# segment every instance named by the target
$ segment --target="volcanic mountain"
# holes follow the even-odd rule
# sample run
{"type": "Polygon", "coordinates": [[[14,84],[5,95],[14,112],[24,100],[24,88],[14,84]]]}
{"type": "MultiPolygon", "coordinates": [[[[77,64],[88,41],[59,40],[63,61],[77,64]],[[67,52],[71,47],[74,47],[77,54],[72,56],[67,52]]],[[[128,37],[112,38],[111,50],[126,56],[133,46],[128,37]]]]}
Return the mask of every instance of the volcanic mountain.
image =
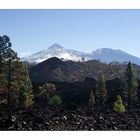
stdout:
{"type": "Polygon", "coordinates": [[[57,44],[54,44],[48,48],[41,51],[33,54],[27,57],[22,58],[22,61],[26,61],[32,63],[38,63],[42,62],[47,59],[52,57],[56,57],[63,60],[81,61],[84,60],[95,60],[93,59],[100,60],[102,62],[109,63],[115,61],[119,62],[121,63],[130,61],[135,64],[140,65],[140,58],[136,57],[125,52],[120,50],[115,50],[108,48],[102,48],[95,50],[90,53],[80,52],[75,50],[69,49],[67,49],[57,44]]]}
{"type": "MultiPolygon", "coordinates": [[[[67,82],[84,81],[84,79],[88,77],[91,78],[97,79],[98,73],[100,71],[102,71],[107,79],[118,78],[123,77],[127,66],[127,63],[123,63],[123,64],[115,62],[109,64],[103,63],[97,60],[81,61],[83,62],[77,61],[79,62],[69,60],[65,61],[55,57],[52,57],[34,66],[29,69],[29,74],[30,78],[33,83],[43,83],[51,81],[60,82],[67,82]]],[[[136,71],[137,77],[138,78],[140,78],[140,66],[133,64],[134,67],[136,71]]]]}

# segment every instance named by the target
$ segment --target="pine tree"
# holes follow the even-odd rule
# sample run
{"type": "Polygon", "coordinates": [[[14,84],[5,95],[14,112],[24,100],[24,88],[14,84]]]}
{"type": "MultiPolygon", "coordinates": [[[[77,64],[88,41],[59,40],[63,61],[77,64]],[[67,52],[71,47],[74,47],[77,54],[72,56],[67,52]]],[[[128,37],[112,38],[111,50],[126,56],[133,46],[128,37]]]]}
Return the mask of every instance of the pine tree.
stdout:
{"type": "Polygon", "coordinates": [[[29,78],[28,78],[24,81],[23,81],[20,87],[19,92],[19,101],[20,107],[25,108],[23,109],[28,109],[33,103],[33,97],[34,97],[32,93],[32,86],[31,82],[29,78]]]}
{"type": "Polygon", "coordinates": [[[28,109],[33,103],[33,99],[34,97],[32,93],[32,84],[30,79],[29,78],[28,71],[26,65],[21,62],[20,59],[18,59],[13,62],[12,61],[11,70],[11,92],[10,103],[13,109],[15,109],[15,111],[21,109],[28,109]]]}
{"type": "Polygon", "coordinates": [[[6,93],[7,89],[7,77],[6,72],[7,74],[7,69],[6,65],[2,62],[0,64],[1,65],[0,68],[0,93],[1,95],[5,93],[6,93]]]}
{"type": "Polygon", "coordinates": [[[31,103],[32,101],[32,89],[31,82],[28,75],[27,68],[23,64],[18,57],[16,52],[11,49],[12,44],[11,43],[9,37],[5,36],[0,37],[0,66],[4,66],[4,68],[0,67],[0,76],[2,77],[3,74],[3,81],[1,79],[0,85],[4,84],[4,82],[3,82],[5,79],[7,85],[6,90],[8,94],[7,99],[7,100],[9,115],[8,117],[10,122],[11,118],[11,110],[13,110],[13,107],[17,107],[18,105],[19,107],[20,97],[23,92],[25,98],[24,103],[25,106],[25,103],[27,108],[31,103]],[[21,90],[21,89],[23,89],[22,93],[21,90]],[[12,107],[10,106],[14,106],[12,107]]]}
{"type": "Polygon", "coordinates": [[[93,108],[96,102],[95,101],[95,97],[93,93],[93,91],[91,91],[89,99],[89,107],[92,108],[93,108]]]}
{"type": "Polygon", "coordinates": [[[124,79],[125,85],[125,89],[128,95],[128,104],[130,109],[131,107],[131,101],[134,100],[137,94],[137,91],[138,83],[135,77],[133,68],[131,64],[131,62],[129,62],[127,67],[124,79]]]}
{"type": "Polygon", "coordinates": [[[114,105],[114,111],[119,112],[117,113],[121,113],[125,112],[125,107],[122,102],[121,96],[119,96],[121,95],[117,96],[117,100],[114,105]]]}
{"type": "Polygon", "coordinates": [[[104,107],[105,105],[106,100],[107,96],[107,92],[105,82],[105,78],[102,72],[99,72],[97,84],[96,96],[97,96],[99,100],[99,104],[104,107]]]}
{"type": "Polygon", "coordinates": [[[26,74],[22,73],[24,70],[22,63],[18,60],[14,62],[13,62],[11,66],[11,103],[14,107],[18,107],[19,101],[18,102],[19,93],[19,89],[22,81],[24,81],[25,75],[26,74]]]}
{"type": "Polygon", "coordinates": [[[8,118],[9,122],[11,122],[11,107],[10,103],[11,89],[11,65],[13,61],[17,58],[17,54],[11,49],[12,43],[11,45],[10,38],[8,36],[4,35],[5,36],[0,36],[0,65],[2,65],[2,63],[6,64],[7,68],[7,73],[8,71],[7,76],[7,86],[8,92],[7,99],[8,111],[8,115],[9,113],[8,118]]]}
{"type": "Polygon", "coordinates": [[[28,71],[26,65],[21,62],[19,61],[21,60],[18,60],[14,62],[11,69],[12,70],[11,77],[11,91],[12,97],[11,102],[13,103],[14,107],[19,107],[19,105],[23,108],[27,108],[32,105],[33,101],[32,102],[33,97],[32,90],[32,84],[29,78],[28,71]],[[26,106],[25,104],[26,102],[26,106]]]}
{"type": "Polygon", "coordinates": [[[4,60],[7,60],[7,54],[8,50],[11,46],[10,40],[9,37],[4,35],[5,36],[0,36],[0,93],[3,93],[7,91],[7,86],[8,82],[7,80],[7,76],[6,71],[7,73],[8,68],[6,64],[6,61],[4,60]]]}
{"type": "Polygon", "coordinates": [[[49,99],[51,95],[52,96],[55,90],[56,89],[54,84],[49,83],[45,83],[41,88],[40,86],[40,95],[38,96],[42,97],[42,98],[46,103],[49,99]]]}

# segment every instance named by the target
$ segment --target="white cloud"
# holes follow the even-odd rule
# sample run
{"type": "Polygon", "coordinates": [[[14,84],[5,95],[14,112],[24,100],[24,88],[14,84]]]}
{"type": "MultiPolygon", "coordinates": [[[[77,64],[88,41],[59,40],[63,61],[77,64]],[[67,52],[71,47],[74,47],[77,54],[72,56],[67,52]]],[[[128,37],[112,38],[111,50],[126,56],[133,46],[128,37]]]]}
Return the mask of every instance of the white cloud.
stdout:
{"type": "Polygon", "coordinates": [[[19,55],[18,56],[22,58],[23,57],[24,57],[28,56],[32,54],[31,52],[21,52],[17,54],[19,55]]]}

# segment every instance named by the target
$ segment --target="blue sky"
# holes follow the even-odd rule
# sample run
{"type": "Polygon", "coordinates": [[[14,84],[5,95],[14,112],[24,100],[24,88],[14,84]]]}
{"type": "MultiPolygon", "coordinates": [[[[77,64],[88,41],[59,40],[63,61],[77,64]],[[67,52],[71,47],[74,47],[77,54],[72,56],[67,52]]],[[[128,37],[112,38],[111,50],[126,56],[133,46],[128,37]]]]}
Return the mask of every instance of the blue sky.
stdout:
{"type": "Polygon", "coordinates": [[[21,56],[33,53],[49,47],[50,46],[55,43],[57,43],[66,48],[73,49],[87,52],[99,48],[107,48],[120,49],[138,57],[140,57],[140,10],[0,10],[0,36],[5,34],[9,36],[13,45],[13,49],[18,52],[21,56]]]}

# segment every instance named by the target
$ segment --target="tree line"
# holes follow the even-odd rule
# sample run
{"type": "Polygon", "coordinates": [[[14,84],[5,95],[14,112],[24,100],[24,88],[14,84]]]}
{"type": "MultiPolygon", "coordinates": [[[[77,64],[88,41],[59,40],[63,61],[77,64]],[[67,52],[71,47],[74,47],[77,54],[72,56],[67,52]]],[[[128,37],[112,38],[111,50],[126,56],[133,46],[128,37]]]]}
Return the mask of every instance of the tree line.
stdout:
{"type": "MultiPolygon", "coordinates": [[[[137,92],[138,84],[137,80],[135,76],[134,70],[132,65],[131,62],[129,62],[125,73],[124,77],[121,79],[125,86],[124,87],[123,96],[125,97],[126,101],[125,105],[123,104],[122,97],[119,95],[118,95],[115,103],[114,104],[114,110],[117,112],[125,112],[125,106],[129,109],[131,109],[132,105],[134,102],[138,102],[138,97],[137,92]]],[[[91,90],[89,101],[89,105],[92,109],[96,103],[98,106],[102,108],[105,107],[105,106],[107,102],[107,92],[105,82],[105,78],[103,73],[101,72],[99,72],[97,83],[96,91],[94,94],[91,90]]]]}

